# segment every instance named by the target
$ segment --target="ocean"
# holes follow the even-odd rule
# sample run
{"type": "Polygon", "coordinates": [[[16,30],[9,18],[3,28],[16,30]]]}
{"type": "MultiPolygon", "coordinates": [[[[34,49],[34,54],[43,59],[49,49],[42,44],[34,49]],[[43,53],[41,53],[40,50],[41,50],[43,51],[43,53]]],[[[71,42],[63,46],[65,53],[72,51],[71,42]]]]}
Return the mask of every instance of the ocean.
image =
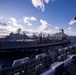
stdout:
{"type": "Polygon", "coordinates": [[[71,45],[74,44],[76,44],[76,36],[69,36],[69,37],[71,40],[71,45]]]}

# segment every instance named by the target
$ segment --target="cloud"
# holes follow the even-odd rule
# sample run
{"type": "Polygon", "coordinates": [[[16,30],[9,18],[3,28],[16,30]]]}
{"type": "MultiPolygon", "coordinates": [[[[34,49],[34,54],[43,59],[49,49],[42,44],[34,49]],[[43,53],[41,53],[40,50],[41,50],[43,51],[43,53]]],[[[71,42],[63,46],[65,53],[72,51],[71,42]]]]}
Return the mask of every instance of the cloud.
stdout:
{"type": "Polygon", "coordinates": [[[75,23],[76,23],[76,20],[72,20],[68,23],[71,25],[75,23]]]}
{"type": "Polygon", "coordinates": [[[0,19],[3,19],[3,17],[0,17],[0,19]]]}
{"type": "Polygon", "coordinates": [[[15,27],[19,27],[20,28],[21,27],[22,29],[22,25],[20,24],[19,23],[16,18],[12,18],[14,17],[10,18],[9,17],[10,21],[7,22],[11,24],[15,27]]]}
{"type": "Polygon", "coordinates": [[[6,26],[8,25],[4,22],[1,22],[0,20],[0,26],[6,26]]]}
{"type": "Polygon", "coordinates": [[[5,35],[7,35],[9,32],[6,24],[2,23],[1,22],[0,29],[0,36],[5,35]]]}
{"type": "MultiPolygon", "coordinates": [[[[52,32],[52,30],[48,29],[48,25],[49,25],[47,21],[42,19],[40,19],[40,21],[41,25],[37,27],[37,29],[36,30],[30,29],[25,29],[27,28],[23,29],[23,26],[19,24],[19,23],[16,18],[12,18],[14,17],[10,18],[9,19],[8,23],[12,25],[8,25],[7,28],[10,32],[14,31],[15,33],[16,31],[19,27],[22,29],[29,34],[37,33],[37,34],[41,32],[46,33],[50,34],[49,33],[51,34],[52,32]],[[20,26],[21,26],[22,27],[20,27],[20,26]]],[[[26,23],[29,25],[33,24],[30,22],[32,21],[36,21],[38,20],[34,17],[24,17],[23,19],[25,24],[26,23]]],[[[20,20],[19,19],[19,21],[20,21],[20,20]]]]}
{"type": "Polygon", "coordinates": [[[33,25],[29,22],[30,20],[30,18],[28,17],[24,17],[24,23],[26,23],[30,26],[33,25]]]}
{"type": "Polygon", "coordinates": [[[66,31],[66,32],[68,35],[72,35],[73,31],[72,33],[72,27],[68,27],[66,31]]]}
{"type": "Polygon", "coordinates": [[[1,20],[6,19],[8,18],[6,17],[0,17],[1,20]]]}
{"type": "Polygon", "coordinates": [[[30,17],[31,22],[32,21],[36,21],[37,19],[34,17],[30,17]]]}
{"type": "Polygon", "coordinates": [[[23,31],[26,33],[32,35],[33,33],[38,34],[42,32],[44,34],[53,34],[53,30],[48,29],[46,30],[41,31],[38,29],[35,30],[31,29],[26,29],[26,31],[23,31]]]}
{"type": "Polygon", "coordinates": [[[10,24],[6,27],[10,30],[8,31],[12,31],[16,32],[17,29],[22,28],[20,29],[25,30],[25,27],[23,25],[19,24],[19,22],[16,18],[12,17],[10,18],[9,19],[8,24],[10,24]]]}
{"type": "Polygon", "coordinates": [[[53,30],[49,29],[45,30],[41,32],[48,34],[53,34],[53,30]]]}
{"type": "Polygon", "coordinates": [[[71,25],[75,23],[76,23],[76,17],[72,19],[69,23],[71,25]]]}
{"type": "Polygon", "coordinates": [[[0,29],[0,38],[5,37],[3,36],[10,34],[8,33],[10,32],[5,29],[0,29]]]}
{"type": "Polygon", "coordinates": [[[17,19],[13,17],[8,19],[11,20],[7,22],[11,24],[14,26],[19,26],[18,23],[17,19]]]}
{"type": "Polygon", "coordinates": [[[0,29],[0,34],[2,32],[3,33],[7,33],[9,31],[5,29],[0,29]]]}
{"type": "Polygon", "coordinates": [[[28,23],[29,19],[30,21],[29,17],[24,17],[24,23],[28,23]]]}
{"type": "Polygon", "coordinates": [[[24,17],[24,23],[26,23],[30,26],[33,24],[29,21],[36,21],[38,20],[34,17],[24,17]]]}
{"type": "Polygon", "coordinates": [[[66,30],[71,31],[72,29],[72,27],[68,27],[68,29],[66,30]]]}
{"type": "Polygon", "coordinates": [[[34,33],[38,34],[42,32],[42,33],[51,34],[52,34],[53,30],[50,30],[48,27],[49,24],[48,23],[46,20],[40,19],[40,21],[41,25],[37,27],[38,28],[34,30],[32,29],[26,29],[25,33],[26,32],[29,34],[33,34],[34,33]]]}
{"type": "Polygon", "coordinates": [[[8,18],[12,21],[10,22],[16,23],[17,23],[17,22],[16,18],[12,17],[13,18],[8,18]]]}
{"type": "Polygon", "coordinates": [[[15,27],[11,25],[8,25],[7,28],[9,32],[16,32],[18,28],[15,27]]]}
{"type": "Polygon", "coordinates": [[[55,29],[59,30],[60,29],[57,25],[55,28],[55,29]]]}
{"type": "MultiPolygon", "coordinates": [[[[50,0],[36,0],[32,0],[33,7],[34,6],[37,8],[41,8],[43,13],[44,9],[45,11],[45,7],[44,3],[48,4],[50,0]]],[[[52,1],[54,0],[51,0],[52,1]]]]}
{"type": "Polygon", "coordinates": [[[72,30],[74,29],[72,27],[68,27],[65,31],[66,34],[70,36],[75,36],[76,34],[76,32],[72,30]]]}
{"type": "Polygon", "coordinates": [[[41,31],[46,30],[48,28],[48,24],[47,21],[46,21],[42,19],[40,21],[41,25],[37,28],[41,31]]]}
{"type": "MultiPolygon", "coordinates": [[[[17,20],[16,18],[12,17],[8,18],[10,19],[7,18],[7,22],[8,21],[6,26],[0,25],[0,34],[4,33],[2,34],[5,35],[6,33],[6,35],[10,33],[11,32],[12,32],[16,33],[17,29],[22,28],[20,29],[28,34],[33,34],[34,33],[39,34],[41,32],[45,34],[52,34],[56,31],[55,30],[49,29],[50,24],[45,20],[41,19],[38,21],[37,20],[35,17],[24,17],[23,21],[22,19],[20,20],[21,19],[17,20]],[[27,23],[29,25],[33,24],[30,22],[36,21],[40,23],[41,24],[37,27],[36,28],[36,29],[29,28],[31,29],[25,28],[25,26],[21,24],[24,20],[24,23],[27,23]]],[[[58,29],[57,25],[55,28],[58,29]]]]}

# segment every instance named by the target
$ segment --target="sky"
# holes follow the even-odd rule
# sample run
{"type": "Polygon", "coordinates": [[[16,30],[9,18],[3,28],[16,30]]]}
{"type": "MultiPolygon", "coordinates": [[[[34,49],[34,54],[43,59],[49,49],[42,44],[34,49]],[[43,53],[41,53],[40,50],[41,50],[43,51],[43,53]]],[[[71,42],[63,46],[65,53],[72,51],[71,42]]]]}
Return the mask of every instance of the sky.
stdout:
{"type": "Polygon", "coordinates": [[[55,33],[59,31],[59,29],[64,29],[65,33],[70,36],[76,36],[76,20],[74,20],[74,18],[76,15],[76,0],[0,0],[0,36],[4,36],[7,35],[12,32],[15,33],[16,33],[17,29],[21,28],[22,32],[25,32],[27,34],[38,33],[42,33],[40,32],[47,34],[53,35],[55,33]]]}

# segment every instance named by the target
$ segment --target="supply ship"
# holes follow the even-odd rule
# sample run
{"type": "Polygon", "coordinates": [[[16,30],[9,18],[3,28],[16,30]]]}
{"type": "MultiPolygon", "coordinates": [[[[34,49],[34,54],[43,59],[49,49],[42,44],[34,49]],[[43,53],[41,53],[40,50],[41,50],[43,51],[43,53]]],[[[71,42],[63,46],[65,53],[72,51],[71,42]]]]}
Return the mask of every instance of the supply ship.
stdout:
{"type": "Polygon", "coordinates": [[[32,38],[28,37],[25,33],[21,34],[20,33],[21,30],[19,29],[18,28],[17,33],[13,34],[15,33],[10,33],[9,35],[4,38],[1,38],[0,41],[0,52],[10,52],[14,51],[12,52],[17,51],[17,52],[20,51],[27,51],[29,49],[30,50],[32,48],[37,48],[41,47],[39,48],[46,47],[54,45],[65,44],[70,42],[70,41],[69,37],[65,34],[63,29],[60,29],[60,32],[56,33],[50,38],[49,33],[45,38],[45,35],[41,33],[37,36],[38,35],[33,34],[33,37],[32,38]]]}

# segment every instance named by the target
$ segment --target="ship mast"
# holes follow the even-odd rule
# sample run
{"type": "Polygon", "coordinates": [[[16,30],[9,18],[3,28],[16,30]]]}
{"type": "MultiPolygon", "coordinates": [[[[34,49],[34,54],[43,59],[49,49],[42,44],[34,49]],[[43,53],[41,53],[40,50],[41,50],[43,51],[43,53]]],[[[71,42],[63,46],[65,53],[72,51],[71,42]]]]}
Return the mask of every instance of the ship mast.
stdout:
{"type": "Polygon", "coordinates": [[[17,29],[17,34],[20,34],[21,30],[21,28],[17,29]]]}

